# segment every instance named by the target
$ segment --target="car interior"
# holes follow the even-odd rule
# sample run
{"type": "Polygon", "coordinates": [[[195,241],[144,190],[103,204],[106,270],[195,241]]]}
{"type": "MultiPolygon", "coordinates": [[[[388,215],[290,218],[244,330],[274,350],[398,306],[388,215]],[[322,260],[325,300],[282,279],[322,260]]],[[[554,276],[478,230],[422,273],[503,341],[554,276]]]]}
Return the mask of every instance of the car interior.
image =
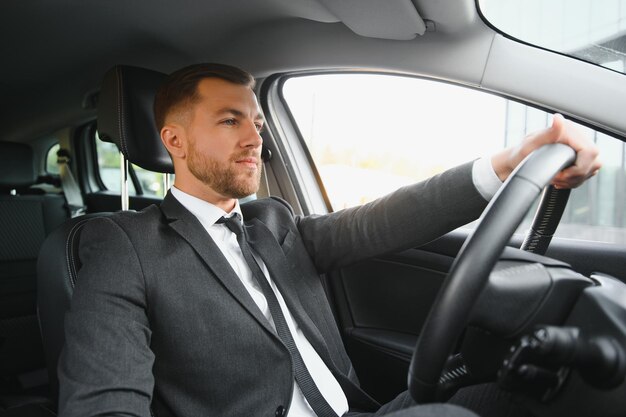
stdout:
{"type": "MultiPolygon", "coordinates": [[[[548,187],[553,175],[574,161],[574,152],[563,144],[540,149],[504,185],[475,225],[454,230],[439,238],[398,253],[389,253],[320,276],[344,343],[364,390],[383,403],[407,389],[419,403],[444,402],[463,389],[490,382],[509,394],[519,406],[535,416],[623,416],[626,412],[626,123],[626,2],[557,1],[550,7],[521,1],[419,0],[235,0],[228,2],[170,2],[163,0],[120,3],[68,0],[46,3],[27,0],[3,5],[5,19],[1,47],[5,59],[0,86],[2,133],[0,147],[0,417],[57,416],[58,384],[56,366],[64,341],[63,322],[81,266],[77,252],[83,226],[93,218],[158,205],[173,182],[173,165],[159,137],[152,112],[154,93],[168,73],[197,62],[221,62],[241,67],[255,75],[257,96],[265,118],[262,188],[251,199],[280,196],[300,215],[323,214],[349,206],[352,190],[361,187],[372,193],[379,181],[397,188],[392,176],[369,177],[371,166],[400,164],[367,160],[352,171],[338,170],[340,153],[353,163],[361,152],[345,149],[331,155],[329,143],[348,143],[363,130],[374,131],[372,154],[385,155],[397,146],[413,171],[420,155],[439,153],[439,138],[430,138],[429,118],[407,106],[442,113],[431,122],[468,132],[473,118],[480,132],[463,138],[454,146],[483,149],[481,131],[490,128],[471,111],[480,107],[505,140],[544,127],[552,113],[560,113],[581,126],[599,146],[605,166],[594,180],[571,192],[548,187]],[[390,101],[375,96],[379,76],[442,86],[434,96],[418,83],[418,93],[390,101]],[[564,27],[556,13],[575,20],[574,39],[583,32],[587,43],[563,42],[563,50],[524,35],[552,37],[551,27],[564,27]],[[493,108],[443,93],[449,87],[502,100],[503,122],[496,122],[493,108]],[[408,141],[420,143],[417,153],[390,141],[396,125],[406,125],[408,141]],[[339,94],[327,100],[321,89],[302,94],[311,82],[335,82],[328,90],[339,94]],[[337,118],[340,124],[328,129],[314,126],[325,117],[337,118]],[[344,76],[364,81],[352,90],[338,88],[349,83],[344,76]],[[374,110],[370,113],[354,107],[350,99],[374,110]],[[383,119],[381,131],[369,119],[383,119]],[[352,111],[361,119],[347,120],[352,111]],[[513,116],[523,106],[519,121],[513,116]]],[[[460,152],[461,162],[483,155],[460,152]]],[[[357,205],[366,201],[365,194],[354,197],[357,205]]],[[[363,136],[356,149],[370,141],[363,136]]]]}

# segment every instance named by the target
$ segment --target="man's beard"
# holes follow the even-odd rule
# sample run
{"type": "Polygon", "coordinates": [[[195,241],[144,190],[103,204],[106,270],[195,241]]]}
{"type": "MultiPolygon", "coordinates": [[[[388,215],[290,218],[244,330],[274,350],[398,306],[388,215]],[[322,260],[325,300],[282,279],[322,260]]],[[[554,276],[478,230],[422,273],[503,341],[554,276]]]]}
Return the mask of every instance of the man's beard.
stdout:
{"type": "Polygon", "coordinates": [[[232,158],[227,163],[222,163],[206,155],[203,155],[193,147],[188,155],[188,169],[194,176],[216,192],[227,197],[240,199],[256,193],[259,189],[262,166],[260,156],[254,153],[245,152],[232,158]],[[234,161],[253,156],[257,158],[257,169],[247,171],[240,169],[236,169],[234,161]]]}

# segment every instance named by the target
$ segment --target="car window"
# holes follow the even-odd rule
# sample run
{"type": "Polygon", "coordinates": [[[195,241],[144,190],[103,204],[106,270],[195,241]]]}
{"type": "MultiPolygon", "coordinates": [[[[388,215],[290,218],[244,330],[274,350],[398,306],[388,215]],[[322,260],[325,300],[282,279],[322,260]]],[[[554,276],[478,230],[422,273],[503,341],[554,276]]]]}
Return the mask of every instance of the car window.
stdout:
{"type": "MultiPolygon", "coordinates": [[[[425,79],[377,74],[326,74],[320,75],[292,77],[285,82],[282,93],[315,164],[334,210],[363,204],[403,186],[422,180],[459,164],[487,155],[521,140],[526,134],[549,125],[552,116],[539,109],[469,88],[425,79]]],[[[597,176],[573,191],[557,233],[560,237],[626,243],[626,213],[624,209],[624,191],[626,183],[625,146],[622,141],[583,126],[578,127],[599,146],[604,166],[597,176]]],[[[532,210],[518,231],[523,232],[527,227],[533,214],[532,210]]]]}
{"type": "Polygon", "coordinates": [[[553,0],[549,1],[537,0],[479,0],[477,3],[484,17],[497,28],[510,36],[528,43],[563,53],[622,73],[626,73],[626,3],[622,0],[553,0]]]}
{"type": "Polygon", "coordinates": [[[54,174],[58,175],[60,173],[58,164],[57,159],[57,153],[61,146],[57,143],[50,147],[46,155],[46,160],[45,171],[50,174],[54,174]]]}
{"type": "MultiPolygon", "coordinates": [[[[99,140],[96,133],[96,138],[95,142],[96,146],[98,171],[102,183],[107,190],[119,193],[121,188],[120,154],[115,144],[110,143],[99,140]]],[[[145,196],[156,197],[164,197],[165,193],[164,178],[165,174],[146,170],[136,165],[131,164],[131,168],[136,175],[140,189],[139,193],[130,177],[128,183],[129,195],[136,195],[141,194],[145,196]]]]}

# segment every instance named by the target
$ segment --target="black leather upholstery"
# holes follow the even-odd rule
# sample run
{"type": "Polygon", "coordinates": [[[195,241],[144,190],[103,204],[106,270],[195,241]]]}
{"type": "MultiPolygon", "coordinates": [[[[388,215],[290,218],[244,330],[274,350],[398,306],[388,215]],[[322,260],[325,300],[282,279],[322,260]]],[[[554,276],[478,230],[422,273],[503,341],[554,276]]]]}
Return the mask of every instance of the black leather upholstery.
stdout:
{"type": "Polygon", "coordinates": [[[49,375],[50,390],[55,400],[58,392],[58,381],[56,371],[58,359],[64,343],[64,313],[69,310],[71,298],[81,265],[78,255],[78,249],[81,229],[91,218],[109,215],[111,213],[95,213],[73,218],[65,223],[48,237],[42,247],[37,265],[38,285],[39,289],[38,302],[42,336],[44,341],[46,362],[49,375]]]}
{"type": "Polygon", "coordinates": [[[0,361],[0,406],[5,406],[31,393],[37,392],[46,382],[44,356],[36,313],[36,259],[43,241],[50,232],[61,224],[69,217],[65,205],[65,198],[60,194],[30,193],[24,194],[29,186],[36,182],[37,174],[33,161],[33,152],[28,145],[14,143],[0,142],[0,361]],[[18,190],[14,195],[9,190],[18,190]]]}
{"type": "Polygon", "coordinates": [[[29,145],[19,143],[7,142],[0,142],[0,189],[7,189],[28,187],[36,183],[37,175],[34,164],[33,152],[29,145]]]}
{"type": "Polygon", "coordinates": [[[156,127],[153,111],[153,103],[157,88],[166,77],[165,74],[141,68],[126,66],[115,66],[106,73],[103,81],[99,98],[98,113],[98,132],[101,139],[105,141],[115,143],[128,160],[141,167],[151,171],[173,173],[173,165],[169,156],[160,139],[160,135],[156,127]]]}
{"type": "MultiPolygon", "coordinates": [[[[135,67],[116,66],[105,75],[100,96],[98,115],[98,130],[101,139],[115,143],[131,162],[149,170],[161,172],[173,172],[173,167],[156,129],[152,109],[152,103],[155,92],[165,75],[154,71],[135,67]]],[[[108,215],[111,213],[95,213],[70,219],[47,238],[41,250],[37,267],[39,293],[38,300],[39,315],[51,390],[51,399],[56,403],[58,396],[57,362],[64,343],[64,315],[69,308],[80,265],[78,251],[81,229],[91,218],[108,215]]]]}
{"type": "Polygon", "coordinates": [[[41,403],[35,402],[17,406],[10,407],[5,410],[0,411],[0,417],[52,417],[56,415],[51,409],[47,403],[41,403]]]}

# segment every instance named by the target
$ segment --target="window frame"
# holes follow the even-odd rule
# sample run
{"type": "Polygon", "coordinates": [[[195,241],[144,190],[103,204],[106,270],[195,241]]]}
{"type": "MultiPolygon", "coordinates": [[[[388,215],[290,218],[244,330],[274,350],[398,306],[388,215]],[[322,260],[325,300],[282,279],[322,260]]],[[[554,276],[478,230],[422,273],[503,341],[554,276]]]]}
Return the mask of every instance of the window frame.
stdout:
{"type": "MultiPolygon", "coordinates": [[[[490,22],[484,14],[480,6],[480,0],[474,0],[476,10],[479,17],[485,25],[498,34],[508,39],[521,44],[544,51],[563,56],[567,58],[590,64],[600,68],[626,76],[626,74],[622,72],[603,66],[594,62],[590,61],[558,51],[528,42],[513,36],[505,32],[501,29],[490,22]]],[[[577,121],[577,123],[583,123],[577,121]]],[[[599,129],[595,128],[593,129],[597,130],[599,129]]]]}
{"type": "MultiPolygon", "coordinates": [[[[430,76],[388,71],[349,70],[329,70],[302,71],[278,74],[267,81],[272,84],[273,91],[267,87],[263,90],[260,99],[264,106],[266,116],[270,114],[277,117],[268,118],[268,127],[275,129],[274,124],[288,125],[292,135],[279,135],[278,146],[283,150],[287,148],[289,144],[285,142],[296,140],[300,153],[299,158],[291,159],[297,161],[307,161],[309,174],[309,184],[313,179],[317,189],[322,196],[327,211],[332,213],[333,209],[317,166],[291,111],[284,95],[284,84],[289,80],[294,78],[320,75],[349,74],[376,74],[386,76],[398,76],[451,85],[462,88],[467,88],[507,100],[534,109],[551,114],[559,112],[558,110],[539,104],[473,85],[430,76]],[[276,103],[270,102],[279,100],[282,112],[275,114],[276,103]]],[[[306,182],[300,182],[299,178],[307,174],[298,167],[292,167],[295,163],[287,165],[293,170],[297,169],[302,172],[290,175],[293,186],[298,192],[298,200],[304,207],[305,214],[323,212],[313,210],[306,200],[299,197],[308,193],[306,182]]],[[[590,122],[564,112],[560,112],[569,120],[620,141],[626,144],[626,136],[596,125],[590,122]]],[[[590,188],[587,198],[594,198],[595,193],[590,188]]],[[[291,158],[293,157],[294,149],[290,149],[286,154],[291,158]]],[[[599,243],[618,244],[613,242],[593,241],[599,243]]],[[[624,223],[621,228],[626,228],[624,223]]],[[[623,157],[626,159],[626,152],[623,157]]]]}
{"type": "MultiPolygon", "coordinates": [[[[55,164],[54,164],[57,168],[57,172],[51,172],[49,169],[49,163],[48,165],[50,153],[55,146],[57,146],[60,148],[56,151],[60,150],[61,145],[59,141],[57,141],[47,148],[44,159],[45,163],[44,169],[43,171],[48,175],[54,176],[58,176],[61,174],[58,170],[58,163],[55,159],[55,164]]],[[[59,158],[58,157],[55,151],[55,158],[59,158]]]]}

